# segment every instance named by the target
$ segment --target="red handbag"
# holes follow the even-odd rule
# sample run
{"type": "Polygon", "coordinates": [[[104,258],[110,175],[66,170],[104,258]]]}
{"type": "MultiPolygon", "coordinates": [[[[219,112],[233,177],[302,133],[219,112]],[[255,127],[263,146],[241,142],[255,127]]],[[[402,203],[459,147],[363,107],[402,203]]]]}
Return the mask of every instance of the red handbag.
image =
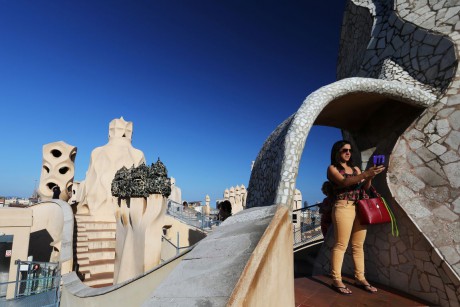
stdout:
{"type": "MultiPolygon", "coordinates": [[[[372,185],[369,190],[373,197],[374,198],[369,198],[369,197],[364,190],[362,190],[364,198],[357,201],[356,204],[356,209],[359,221],[363,225],[369,225],[391,223],[391,234],[395,237],[399,237],[399,231],[395,216],[385,200],[377,191],[372,185]]],[[[357,188],[361,188],[360,184],[357,188]]]]}
{"type": "Polygon", "coordinates": [[[359,220],[362,225],[369,225],[376,224],[391,223],[391,218],[390,214],[387,209],[384,202],[380,196],[375,198],[362,199],[357,202],[357,207],[359,220]]]}
{"type": "Polygon", "coordinates": [[[357,208],[357,212],[359,220],[362,225],[369,225],[378,224],[391,223],[392,232],[393,236],[399,236],[399,230],[398,230],[395,217],[389,206],[386,202],[384,198],[377,192],[373,186],[371,186],[370,191],[374,197],[372,198],[366,198],[359,200],[356,204],[357,208]]]}
{"type": "Polygon", "coordinates": [[[369,194],[374,197],[370,198],[363,189],[364,198],[357,201],[356,204],[356,209],[358,213],[359,222],[363,225],[369,225],[391,223],[396,225],[396,221],[393,213],[383,197],[377,191],[372,185],[369,189],[369,194]]]}

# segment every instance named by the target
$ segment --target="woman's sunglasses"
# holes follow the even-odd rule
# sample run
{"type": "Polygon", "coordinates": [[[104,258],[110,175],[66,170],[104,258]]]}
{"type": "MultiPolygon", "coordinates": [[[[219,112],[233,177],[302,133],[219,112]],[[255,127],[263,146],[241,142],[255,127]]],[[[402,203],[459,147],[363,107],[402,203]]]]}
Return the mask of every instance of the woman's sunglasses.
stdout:
{"type": "Polygon", "coordinates": [[[350,152],[351,154],[351,149],[345,148],[343,149],[341,149],[341,153],[345,153],[350,152]]]}

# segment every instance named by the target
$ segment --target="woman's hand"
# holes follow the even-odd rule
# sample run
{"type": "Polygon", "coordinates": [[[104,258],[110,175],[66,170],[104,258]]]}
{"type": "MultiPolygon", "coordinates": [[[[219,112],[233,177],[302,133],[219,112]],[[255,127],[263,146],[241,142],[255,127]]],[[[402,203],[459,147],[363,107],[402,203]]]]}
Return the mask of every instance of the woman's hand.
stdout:
{"type": "Polygon", "coordinates": [[[379,174],[385,170],[385,168],[383,165],[377,166],[374,165],[363,172],[365,179],[366,180],[370,180],[374,178],[375,176],[379,174]]]}

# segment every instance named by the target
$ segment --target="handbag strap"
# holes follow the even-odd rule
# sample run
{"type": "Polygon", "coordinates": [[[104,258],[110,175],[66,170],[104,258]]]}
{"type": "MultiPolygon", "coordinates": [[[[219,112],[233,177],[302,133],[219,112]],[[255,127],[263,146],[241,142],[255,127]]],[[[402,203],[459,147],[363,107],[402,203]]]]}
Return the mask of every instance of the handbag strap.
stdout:
{"type": "Polygon", "coordinates": [[[369,189],[369,191],[375,195],[375,197],[380,198],[381,198],[381,196],[377,191],[373,185],[371,185],[369,189]]]}
{"type": "Polygon", "coordinates": [[[387,203],[383,197],[380,197],[385,205],[385,206],[388,211],[390,215],[391,224],[391,228],[393,237],[398,237],[399,235],[399,230],[397,226],[396,219],[393,212],[392,211],[390,207],[387,203]]]}
{"type": "MultiPolygon", "coordinates": [[[[377,198],[381,198],[390,216],[391,224],[391,230],[393,237],[398,237],[399,235],[399,230],[397,225],[395,216],[390,207],[386,201],[377,191],[374,186],[370,185],[369,191],[377,198]]],[[[362,183],[358,184],[355,190],[359,189],[362,187],[363,183],[362,181],[362,183]]]]}
{"type": "Polygon", "coordinates": [[[391,224],[391,230],[393,237],[398,237],[399,235],[399,229],[398,229],[395,216],[390,207],[386,201],[377,191],[374,186],[371,185],[369,191],[375,195],[375,197],[380,198],[383,202],[390,216],[391,224]]]}
{"type": "MultiPolygon", "coordinates": [[[[370,195],[368,196],[374,196],[374,198],[380,198],[381,196],[377,191],[374,186],[371,185],[369,189],[370,195]]],[[[357,191],[355,190],[361,189],[364,184],[364,182],[362,182],[358,184],[354,190],[357,191]]]]}

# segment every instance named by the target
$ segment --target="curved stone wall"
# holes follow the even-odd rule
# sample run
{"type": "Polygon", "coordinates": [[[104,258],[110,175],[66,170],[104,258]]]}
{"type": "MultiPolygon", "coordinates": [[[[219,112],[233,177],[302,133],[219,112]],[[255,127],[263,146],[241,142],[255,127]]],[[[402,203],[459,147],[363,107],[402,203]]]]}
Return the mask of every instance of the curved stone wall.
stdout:
{"type": "MultiPolygon", "coordinates": [[[[314,122],[343,128],[344,137],[351,140],[354,147],[358,148],[364,165],[369,155],[376,150],[391,155],[387,175],[374,182],[394,207],[401,229],[401,238],[390,238],[386,226],[374,227],[369,231],[366,250],[368,257],[366,264],[370,278],[406,292],[423,297],[434,304],[444,306],[458,306],[460,298],[460,75],[457,68],[458,64],[460,35],[460,5],[459,1],[437,0],[349,0],[345,14],[337,73],[339,78],[366,77],[364,82],[370,87],[361,91],[354,85],[342,88],[339,82],[324,87],[309,96],[287,127],[283,127],[284,136],[278,133],[276,141],[284,146],[276,148],[273,144],[265,144],[257,159],[255,172],[258,176],[252,176],[248,190],[251,203],[247,206],[270,205],[270,201],[288,206],[293,196],[298,164],[309,129],[314,122]],[[370,104],[379,105],[372,93],[391,98],[379,109],[385,121],[380,130],[371,120],[370,132],[335,118],[334,125],[334,114],[343,110],[340,103],[357,104],[345,96],[361,92],[369,95],[353,95],[354,100],[373,100],[370,104]],[[404,122],[393,122],[388,126],[392,111],[397,117],[394,101],[409,102],[403,95],[418,92],[409,99],[425,106],[425,110],[413,112],[405,108],[404,122]],[[270,163],[267,153],[282,160],[275,173],[259,169],[270,163]],[[273,188],[265,189],[263,182],[276,183],[276,194],[272,196],[264,195],[272,192],[273,188]],[[396,95],[389,95],[388,84],[400,90],[396,95]],[[429,97],[430,103],[424,105],[422,97],[429,97]],[[393,129],[387,136],[384,132],[389,128],[393,129]],[[369,35],[369,26],[372,22],[372,30],[369,35]]],[[[325,259],[321,264],[326,270],[327,264],[325,259]]],[[[343,81],[360,79],[350,78],[343,81]]]]}
{"type": "MultiPolygon", "coordinates": [[[[443,257],[452,265],[456,273],[460,275],[460,157],[459,149],[460,145],[460,73],[456,71],[455,77],[447,90],[437,104],[427,110],[400,138],[395,149],[396,154],[394,166],[388,171],[393,177],[389,184],[399,203],[431,241],[434,246],[438,248],[443,257]],[[405,190],[401,189],[400,185],[403,180],[407,182],[405,190]]],[[[398,0],[396,4],[396,10],[401,17],[421,27],[447,35],[455,44],[455,56],[459,58],[460,26],[460,3],[456,1],[419,1],[415,2],[398,0]]]]}
{"type": "Polygon", "coordinates": [[[272,205],[276,203],[275,200],[277,190],[280,184],[282,168],[285,158],[285,152],[286,135],[292,123],[293,117],[292,115],[276,128],[265,142],[253,166],[248,187],[248,193],[246,207],[248,208],[260,206],[272,205]]]}
{"type": "MultiPolygon", "coordinates": [[[[387,176],[387,184],[380,183],[392,202],[401,225],[401,237],[397,240],[381,234],[380,228],[371,232],[367,239],[369,252],[368,272],[380,272],[372,277],[401,290],[417,295],[442,306],[458,306],[460,299],[460,190],[460,158],[459,154],[460,138],[460,91],[459,74],[457,70],[459,33],[460,27],[459,19],[460,5],[457,1],[396,1],[395,12],[391,12],[392,5],[379,16],[377,6],[367,1],[353,1],[368,8],[377,17],[373,32],[373,41],[368,46],[371,50],[367,54],[370,65],[363,63],[359,74],[386,79],[398,80],[438,94],[438,101],[428,108],[399,136],[393,149],[387,176]],[[380,65],[382,58],[378,56],[376,44],[381,43],[382,50],[388,50],[395,41],[399,41],[395,33],[404,44],[400,45],[410,58],[410,65],[400,66],[402,53],[395,52],[388,58],[382,59],[397,69],[388,69],[380,65]],[[407,34],[412,42],[406,42],[407,34]],[[388,24],[381,23],[386,17],[388,24]]],[[[348,134],[356,143],[363,142],[364,134],[348,134]]]]}
{"type": "Polygon", "coordinates": [[[247,208],[277,204],[288,206],[292,203],[300,160],[308,133],[323,109],[331,102],[351,93],[375,94],[400,101],[410,105],[421,107],[427,107],[436,101],[434,96],[419,89],[408,87],[398,82],[361,78],[348,78],[321,88],[308,96],[295,115],[283,122],[270,136],[264,144],[255,162],[249,183],[247,208]]]}
{"type": "MultiPolygon", "coordinates": [[[[347,67],[348,63],[356,63],[356,55],[363,58],[361,63],[357,63],[360,68],[358,73],[348,69],[349,75],[339,74],[339,78],[355,76],[375,78],[389,80],[397,80],[439,95],[445,91],[455,75],[457,64],[456,50],[451,37],[447,36],[449,31],[442,32],[440,27],[434,27],[429,23],[413,24],[423,17],[418,14],[404,14],[414,17],[410,19],[403,19],[393,9],[394,1],[376,1],[372,3],[366,1],[352,0],[354,4],[367,8],[369,12],[365,13],[361,10],[349,9],[345,15],[353,15],[348,18],[353,24],[343,28],[342,35],[348,34],[347,28],[353,28],[358,32],[362,32],[362,23],[355,24],[355,20],[359,21],[371,14],[374,18],[374,24],[369,42],[349,40],[342,40],[341,50],[348,51],[339,53],[338,72],[343,71],[343,67],[347,67]],[[362,57],[363,42],[367,44],[365,55],[362,57]],[[364,17],[358,18],[359,14],[364,14],[364,17]]],[[[425,6],[422,11],[427,11],[429,7],[425,6]]],[[[401,3],[398,7],[408,7],[401,3]]],[[[363,32],[368,32],[366,27],[363,32]]]]}
{"type": "Polygon", "coordinates": [[[337,69],[337,79],[339,80],[351,76],[357,75],[366,52],[368,43],[370,42],[373,23],[373,18],[368,9],[363,7],[358,6],[351,1],[348,1],[343,18],[337,69]]]}
{"type": "MultiPolygon", "coordinates": [[[[423,113],[405,132],[399,139],[394,150],[388,174],[388,185],[395,199],[455,271],[460,275],[460,161],[459,151],[460,141],[460,89],[459,74],[457,70],[458,58],[458,44],[460,40],[460,25],[459,21],[460,3],[456,1],[418,1],[396,0],[394,12],[384,12],[380,14],[382,20],[388,15],[388,30],[374,28],[374,37],[387,37],[388,32],[394,30],[403,36],[412,35],[415,40],[410,49],[412,67],[404,67],[411,76],[411,69],[421,68],[424,72],[426,80],[433,78],[431,84],[438,88],[439,101],[423,113]],[[445,74],[443,81],[440,73],[444,70],[445,74]]],[[[362,74],[371,73],[371,66],[362,66],[362,74]]],[[[367,6],[371,12],[376,9],[363,1],[362,5],[367,6]]],[[[393,42],[395,38],[383,40],[387,46],[389,41],[393,42]]],[[[399,55],[394,53],[393,58],[399,55]]],[[[417,80],[424,81],[423,77],[417,80]]]]}

